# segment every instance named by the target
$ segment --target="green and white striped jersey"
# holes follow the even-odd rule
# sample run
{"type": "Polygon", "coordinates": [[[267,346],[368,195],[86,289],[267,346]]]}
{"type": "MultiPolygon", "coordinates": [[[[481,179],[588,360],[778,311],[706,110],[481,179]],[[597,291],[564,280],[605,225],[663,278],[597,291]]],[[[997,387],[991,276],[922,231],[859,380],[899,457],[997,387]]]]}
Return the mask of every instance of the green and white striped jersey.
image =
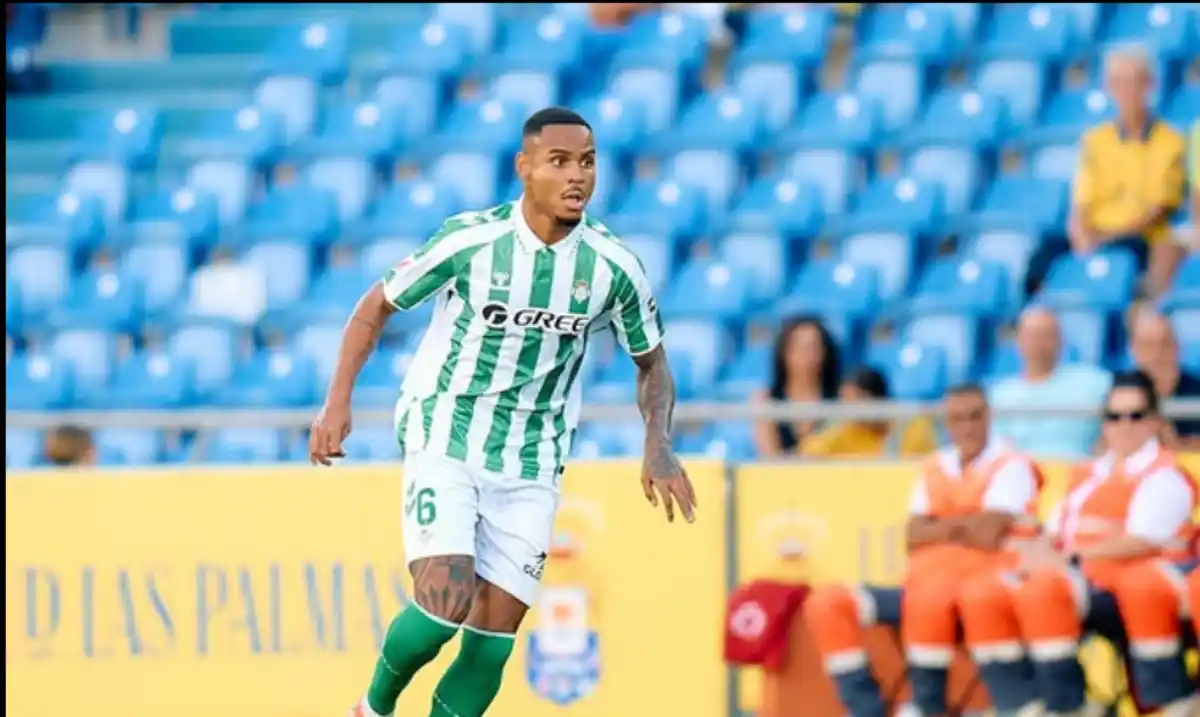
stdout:
{"type": "Polygon", "coordinates": [[[451,217],[422,248],[389,271],[382,281],[386,300],[404,311],[430,299],[436,300],[433,318],[406,376],[396,413],[398,439],[405,450],[434,450],[465,463],[516,478],[556,481],[577,427],[581,404],[580,370],[591,332],[608,325],[625,351],[636,357],[660,345],[664,332],[650,284],[638,258],[601,223],[587,216],[564,240],[548,247],[532,232],[522,215],[517,201],[479,212],[468,212],[451,217]]]}

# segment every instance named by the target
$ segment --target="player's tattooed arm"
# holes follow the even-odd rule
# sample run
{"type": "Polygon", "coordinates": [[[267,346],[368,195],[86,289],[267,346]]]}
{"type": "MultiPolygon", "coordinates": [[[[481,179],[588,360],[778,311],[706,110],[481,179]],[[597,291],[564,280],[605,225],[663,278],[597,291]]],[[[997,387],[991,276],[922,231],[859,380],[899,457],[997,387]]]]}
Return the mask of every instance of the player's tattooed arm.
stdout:
{"type": "Polygon", "coordinates": [[[654,445],[660,445],[669,448],[673,414],[676,397],[676,389],[665,351],[661,345],[653,350],[634,359],[638,367],[637,380],[637,403],[646,426],[647,449],[654,445]]]}
{"type": "Polygon", "coordinates": [[[382,287],[377,284],[371,287],[357,303],[345,328],[335,370],[328,393],[327,402],[349,402],[354,384],[362,368],[378,343],[385,323],[395,309],[386,299],[382,287]]]}
{"type": "Polygon", "coordinates": [[[661,500],[669,522],[674,520],[675,506],[679,508],[688,522],[694,521],[695,493],[685,470],[675,455],[671,443],[672,421],[676,395],[675,384],[664,349],[660,346],[649,352],[634,359],[638,366],[637,389],[637,401],[646,426],[646,430],[642,474],[642,485],[646,499],[656,507],[661,500]]]}

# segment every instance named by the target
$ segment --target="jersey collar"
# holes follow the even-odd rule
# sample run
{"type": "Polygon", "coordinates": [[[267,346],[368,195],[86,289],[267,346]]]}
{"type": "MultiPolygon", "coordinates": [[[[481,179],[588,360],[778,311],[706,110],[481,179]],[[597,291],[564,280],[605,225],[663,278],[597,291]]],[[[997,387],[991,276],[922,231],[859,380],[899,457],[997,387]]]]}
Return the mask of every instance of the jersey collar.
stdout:
{"type": "MultiPolygon", "coordinates": [[[[1154,462],[1158,457],[1161,449],[1161,445],[1157,438],[1152,438],[1126,459],[1123,468],[1126,473],[1135,474],[1142,472],[1154,462]]],[[[1104,475],[1110,475],[1115,467],[1116,459],[1111,450],[1100,459],[1098,468],[1100,473],[1104,475]]]]}
{"type": "Polygon", "coordinates": [[[961,477],[966,469],[986,465],[1000,456],[1008,449],[1007,443],[1002,439],[990,436],[988,441],[978,457],[968,467],[962,464],[961,452],[955,447],[951,447],[942,454],[942,469],[949,475],[956,478],[961,477]]]}
{"type": "Polygon", "coordinates": [[[586,213],[581,219],[578,225],[565,237],[561,241],[548,245],[540,239],[527,223],[523,215],[522,206],[524,199],[523,194],[514,204],[511,215],[517,237],[517,243],[525,250],[532,254],[542,249],[548,249],[555,253],[573,251],[577,246],[582,236],[586,221],[586,213]]]}

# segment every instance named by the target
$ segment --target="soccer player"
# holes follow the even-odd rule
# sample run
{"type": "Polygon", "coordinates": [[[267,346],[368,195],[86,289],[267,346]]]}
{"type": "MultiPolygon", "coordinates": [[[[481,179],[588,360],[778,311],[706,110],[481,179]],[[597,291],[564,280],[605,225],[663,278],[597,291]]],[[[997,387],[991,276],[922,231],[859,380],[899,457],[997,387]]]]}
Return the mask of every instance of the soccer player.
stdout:
{"type": "Polygon", "coordinates": [[[662,343],[664,330],[649,283],[638,258],[601,223],[584,213],[596,182],[595,145],[591,127],[573,111],[549,107],[528,118],[514,166],[524,188],[521,199],[491,209],[454,215],[419,251],[399,263],[360,299],[345,329],[337,365],[324,405],[312,427],[309,448],[312,462],[326,465],[343,454],[342,443],[351,430],[351,387],[391,314],[432,299],[436,311],[404,382],[396,410],[396,431],[404,457],[403,538],[413,582],[412,601],[391,623],[366,696],[350,712],[356,717],[392,715],[398,697],[412,678],[462,628],[460,651],[434,690],[430,717],[480,717],[494,700],[520,624],[534,598],[549,548],[563,467],[576,430],[581,402],[578,376],[591,333],[608,325],[637,365],[637,402],[646,426],[641,483],[646,500],[663,506],[670,522],[678,511],[691,523],[697,501],[690,480],[672,450],[670,439],[675,386],[662,343]]]}

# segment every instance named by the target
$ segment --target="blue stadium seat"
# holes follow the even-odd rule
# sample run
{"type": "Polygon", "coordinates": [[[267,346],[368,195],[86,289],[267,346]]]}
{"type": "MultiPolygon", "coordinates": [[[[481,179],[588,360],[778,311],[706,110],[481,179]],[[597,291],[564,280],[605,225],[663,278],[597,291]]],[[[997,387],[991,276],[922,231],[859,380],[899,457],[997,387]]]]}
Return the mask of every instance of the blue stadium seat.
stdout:
{"type": "Polygon", "coordinates": [[[232,109],[213,110],[199,126],[168,146],[176,155],[193,160],[219,158],[233,159],[258,164],[266,163],[277,157],[284,143],[285,131],[283,117],[275,112],[251,105],[232,109]]]}
{"type": "Polygon", "coordinates": [[[80,196],[71,192],[63,192],[19,197],[6,207],[6,249],[25,244],[56,244],[72,249],[94,247],[101,239],[103,232],[103,206],[99,199],[80,196]]]}
{"type": "Polygon", "coordinates": [[[939,348],[901,341],[874,344],[869,347],[866,362],[882,372],[888,380],[890,395],[897,400],[935,400],[941,397],[949,381],[945,357],[939,348]]]}
{"type": "MultiPolygon", "coordinates": [[[[425,78],[448,79],[456,78],[464,69],[472,51],[472,36],[468,29],[459,24],[431,18],[423,23],[402,23],[396,29],[388,44],[386,56],[381,63],[386,73],[425,78]]],[[[419,104],[415,109],[427,111],[434,108],[419,104]]]]}
{"type": "Polygon", "coordinates": [[[950,21],[956,48],[968,48],[977,40],[984,6],[979,3],[913,3],[912,7],[931,12],[940,12],[947,15],[950,21]]]}
{"type": "Polygon", "coordinates": [[[844,238],[841,244],[841,259],[856,267],[871,267],[877,272],[880,299],[888,301],[906,293],[912,280],[916,259],[916,238],[910,234],[893,232],[869,232],[853,234],[844,238]]]}
{"type": "Polygon", "coordinates": [[[854,71],[853,88],[860,95],[879,104],[884,132],[898,133],[911,124],[927,91],[928,81],[925,68],[911,60],[897,59],[885,59],[860,63],[854,71]]]}
{"type": "Polygon", "coordinates": [[[687,149],[674,154],[668,162],[665,174],[671,180],[681,185],[690,185],[701,189],[704,193],[710,217],[718,217],[725,213],[733,195],[740,185],[742,178],[742,169],[738,155],[731,151],[716,149],[687,149]]]}
{"type": "Polygon", "coordinates": [[[300,182],[295,184],[282,186],[272,189],[260,200],[248,206],[245,219],[239,231],[220,236],[220,243],[236,245],[249,245],[263,240],[284,238],[305,243],[315,243],[331,239],[337,226],[338,202],[334,194],[309,182],[300,182]]]}
{"type": "Polygon", "coordinates": [[[371,284],[379,280],[379,276],[367,276],[359,264],[352,263],[345,265],[331,265],[316,277],[304,299],[295,305],[290,318],[295,322],[306,321],[331,321],[342,320],[348,316],[360,297],[371,284]]]}
{"type": "Polygon", "coordinates": [[[718,321],[728,321],[742,317],[751,305],[751,277],[733,266],[706,258],[698,258],[681,268],[663,302],[664,309],[671,317],[706,319],[718,321]]]}
{"type": "Polygon", "coordinates": [[[264,110],[277,114],[282,118],[285,144],[291,145],[312,132],[317,116],[318,88],[316,82],[308,77],[291,74],[279,74],[264,78],[254,90],[254,104],[264,110]]]}
{"type": "MultiPolygon", "coordinates": [[[[396,460],[399,456],[399,448],[395,429],[390,426],[366,425],[368,426],[356,426],[350,436],[342,443],[346,456],[346,460],[367,462],[388,461],[396,460]]],[[[302,452],[293,457],[299,460],[307,460],[307,440],[300,444],[302,452]]]]}
{"type": "Polygon", "coordinates": [[[688,71],[698,69],[703,61],[708,44],[709,33],[708,26],[699,18],[693,15],[667,11],[668,12],[643,14],[633,19],[626,30],[621,47],[613,59],[613,68],[619,72],[632,69],[663,68],[688,71]]]}
{"type": "Polygon", "coordinates": [[[1028,270],[1029,262],[1041,241],[1041,236],[1033,231],[1016,229],[986,229],[981,230],[967,238],[963,255],[982,262],[994,263],[1003,267],[1009,277],[1011,289],[1010,300],[1014,302],[1019,301],[1028,270]]]}
{"type": "Polygon", "coordinates": [[[216,159],[197,162],[188,170],[186,184],[198,193],[213,196],[216,202],[219,222],[225,227],[240,221],[244,218],[254,182],[254,175],[249,165],[239,159],[216,159]]]}
{"type": "Polygon", "coordinates": [[[385,191],[376,198],[368,210],[367,216],[358,230],[343,234],[342,240],[368,240],[375,237],[401,237],[424,240],[433,234],[445,219],[463,209],[462,201],[453,190],[441,184],[424,180],[397,182],[387,187],[385,191]]]}
{"type": "Polygon", "coordinates": [[[117,357],[117,346],[114,337],[106,331],[88,328],[70,328],[56,333],[50,341],[47,352],[54,362],[68,365],[75,380],[76,396],[82,398],[91,394],[102,387],[108,379],[117,357]]]}
{"type": "Polygon", "coordinates": [[[186,359],[155,350],[135,353],[118,362],[108,383],[92,395],[92,401],[96,408],[131,409],[175,409],[189,407],[194,400],[195,365],[186,359]]]}
{"type": "Polygon", "coordinates": [[[509,73],[514,71],[553,75],[576,66],[583,60],[587,27],[587,20],[580,18],[551,13],[535,21],[519,20],[507,23],[504,27],[499,44],[489,63],[494,72],[509,73]]]}
{"type": "Polygon", "coordinates": [[[77,136],[74,157],[78,160],[99,160],[112,161],[129,167],[147,167],[152,165],[156,155],[160,130],[159,112],[154,108],[147,106],[122,107],[112,111],[99,111],[85,121],[77,136]]]}
{"type": "Polygon", "coordinates": [[[1082,308],[1064,308],[1055,312],[1068,350],[1082,362],[1094,365],[1104,365],[1109,357],[1113,334],[1113,317],[1104,311],[1099,311],[1082,308]]]}
{"type": "Polygon", "coordinates": [[[6,367],[6,410],[59,410],[68,408],[75,404],[75,382],[71,364],[41,354],[27,355],[19,354],[8,359],[6,367]]]}
{"type": "Polygon", "coordinates": [[[980,57],[987,61],[1010,61],[1014,60],[1035,61],[1060,61],[1072,52],[1075,36],[1071,11],[1062,5],[1043,3],[1015,3],[996,6],[991,22],[987,24],[980,46],[980,57]]]}
{"type": "Polygon", "coordinates": [[[23,311],[21,305],[20,289],[16,281],[5,279],[5,312],[6,338],[18,337],[22,332],[23,311]]]}
{"type": "Polygon", "coordinates": [[[6,468],[20,469],[34,467],[40,462],[43,445],[41,436],[37,431],[23,430],[6,430],[5,438],[6,468]]]}
{"type": "Polygon", "coordinates": [[[347,162],[354,158],[373,161],[381,161],[392,158],[399,149],[401,140],[400,117],[403,113],[399,108],[372,100],[342,102],[326,108],[317,122],[312,136],[304,138],[293,152],[304,158],[323,158],[327,162],[347,162]]]}
{"type": "Polygon", "coordinates": [[[820,150],[837,149],[844,151],[863,151],[874,147],[883,135],[883,117],[881,104],[876,99],[849,92],[819,94],[812,98],[803,109],[799,121],[784,131],[776,140],[777,145],[782,151],[810,149],[820,150]]]}
{"type": "Polygon", "coordinates": [[[1074,144],[1081,133],[1098,123],[1111,117],[1113,109],[1105,94],[1101,90],[1089,89],[1071,89],[1064,90],[1053,96],[1043,111],[1039,126],[1026,132],[1022,139],[1026,143],[1038,146],[1074,144]]]}
{"type": "Polygon", "coordinates": [[[6,279],[15,282],[18,289],[24,318],[28,321],[38,320],[48,310],[60,303],[66,295],[71,273],[70,255],[62,248],[55,246],[19,246],[8,252],[6,263],[6,279]]]}
{"type": "Polygon", "coordinates": [[[1180,343],[1196,347],[1200,344],[1200,308],[1195,307],[1175,308],[1169,316],[1175,334],[1180,343]]]}
{"type": "MultiPolygon", "coordinates": [[[[913,150],[905,159],[904,170],[908,177],[919,184],[924,183],[937,188],[940,199],[940,210],[950,217],[963,218],[970,209],[981,186],[984,169],[979,153],[975,149],[962,147],[930,145],[913,150]]],[[[939,212],[935,209],[930,221],[936,221],[939,212]]],[[[930,201],[937,201],[931,196],[930,201]]]]}
{"type": "Polygon", "coordinates": [[[343,329],[341,321],[322,323],[312,322],[298,330],[292,342],[292,347],[296,354],[310,360],[314,365],[318,382],[326,381],[332,376],[343,329]]]}
{"type": "Polygon", "coordinates": [[[988,188],[974,217],[973,226],[982,230],[1001,230],[1022,229],[1035,232],[1041,232],[1061,229],[1065,222],[1068,203],[1066,183],[1024,175],[1007,175],[998,177],[988,188]]]}
{"type": "Polygon", "coordinates": [[[884,230],[918,232],[928,231],[937,225],[944,212],[943,190],[939,186],[905,176],[880,178],[868,186],[858,195],[853,215],[845,219],[840,219],[836,225],[842,233],[856,233],[884,230]]]}
{"type": "Polygon", "coordinates": [[[757,449],[754,440],[752,425],[744,422],[723,422],[712,425],[712,437],[705,449],[705,454],[713,458],[721,459],[734,462],[754,460],[757,456],[757,449]]]}
{"type": "Polygon", "coordinates": [[[717,388],[719,397],[725,400],[745,400],[757,391],[766,390],[772,367],[772,348],[767,344],[744,348],[723,373],[717,388]]]}
{"type": "Polygon", "coordinates": [[[730,337],[724,328],[710,321],[686,319],[674,319],[667,322],[665,330],[672,337],[669,346],[672,364],[679,365],[686,361],[677,372],[689,380],[690,386],[699,391],[705,391],[715,383],[720,369],[727,360],[732,347],[730,337]]]}
{"type": "Polygon", "coordinates": [[[930,100],[919,122],[903,138],[909,147],[960,147],[974,150],[990,148],[1002,138],[1006,131],[1007,110],[1002,99],[972,90],[944,90],[935,94],[930,100]]]}
{"type": "Polygon", "coordinates": [[[1188,14],[1190,9],[1181,4],[1159,3],[1130,3],[1113,6],[1113,13],[1107,25],[1104,40],[1106,46],[1136,43],[1144,45],[1159,56],[1171,58],[1195,56],[1200,39],[1195,33],[1195,26],[1188,14]]]}
{"type": "Polygon", "coordinates": [[[239,342],[233,328],[221,322],[197,321],[179,327],[166,340],[166,353],[172,362],[180,361],[194,368],[193,388],[199,398],[204,398],[227,383],[232,374],[235,360],[240,351],[239,342]]]}
{"type": "Polygon", "coordinates": [[[622,235],[641,234],[655,234],[668,238],[686,235],[693,236],[698,234],[707,215],[707,200],[702,190],[671,180],[652,180],[635,185],[610,219],[609,224],[622,235]]]}
{"type": "Polygon", "coordinates": [[[826,217],[838,216],[846,209],[852,194],[857,188],[858,174],[860,164],[855,154],[841,149],[811,149],[797,151],[786,159],[781,175],[794,180],[802,185],[811,187],[817,190],[823,212],[826,217]]]}
{"type": "Polygon", "coordinates": [[[1170,286],[1161,299],[1161,305],[1164,310],[1171,311],[1182,308],[1200,308],[1200,255],[1193,253],[1188,256],[1178,268],[1170,286]]]}
{"type": "Polygon", "coordinates": [[[524,120],[520,110],[491,99],[480,102],[459,105],[447,122],[440,137],[435,143],[445,150],[429,166],[429,176],[435,181],[458,189],[462,200],[468,207],[481,208],[495,203],[500,195],[501,168],[499,155],[509,153],[520,134],[520,127],[524,120]]]}
{"type": "Polygon", "coordinates": [[[370,277],[382,277],[391,268],[404,259],[416,252],[424,244],[424,240],[401,238],[382,238],[363,247],[360,255],[363,271],[370,277]]]}
{"type": "Polygon", "coordinates": [[[557,73],[529,70],[509,70],[495,74],[488,84],[487,96],[508,105],[527,116],[545,107],[554,106],[560,103],[561,89],[561,78],[557,73]]]}
{"type": "Polygon", "coordinates": [[[1036,120],[1040,112],[1049,82],[1045,66],[1039,60],[1011,59],[998,58],[983,61],[974,68],[973,87],[980,93],[997,97],[1005,103],[1010,124],[1013,129],[1024,129],[1036,120]]]}
{"type": "Polygon", "coordinates": [[[1137,281],[1136,263],[1132,255],[1123,251],[1107,251],[1088,257],[1065,256],[1056,260],[1037,298],[1038,302],[1054,308],[1070,308],[1117,312],[1126,309],[1133,299],[1137,281]]]}
{"type": "Polygon", "coordinates": [[[434,18],[448,25],[461,26],[469,35],[472,53],[485,54],[494,47],[498,28],[496,17],[497,6],[492,3],[436,3],[434,18]]]}
{"type": "Polygon", "coordinates": [[[669,137],[659,143],[669,149],[682,150],[723,150],[727,152],[746,152],[756,147],[765,133],[765,125],[761,110],[758,106],[731,92],[715,92],[698,97],[685,111],[669,137]]]}
{"type": "Polygon", "coordinates": [[[209,435],[209,444],[205,447],[203,442],[198,442],[191,457],[193,460],[200,459],[216,463],[236,464],[241,463],[266,463],[277,462],[283,457],[285,441],[283,434],[277,430],[262,428],[219,429],[209,435]],[[204,447],[207,451],[201,452],[204,447]]]}
{"type": "Polygon", "coordinates": [[[763,11],[747,14],[744,34],[733,58],[734,67],[744,70],[752,66],[789,65],[797,69],[809,69],[823,60],[829,44],[835,21],[834,13],[827,7],[811,5],[802,8],[763,11]]]}
{"type": "Polygon", "coordinates": [[[749,297],[754,306],[760,306],[782,294],[786,284],[789,266],[787,244],[780,236],[769,234],[735,233],[718,240],[716,252],[722,262],[732,270],[747,277],[749,297]]]}
{"type": "Polygon", "coordinates": [[[291,24],[278,29],[265,58],[265,69],[272,73],[306,76],[331,85],[339,83],[346,77],[349,61],[349,32],[346,24],[326,19],[319,19],[291,24]]]}
{"type": "Polygon", "coordinates": [[[1005,312],[1011,293],[1008,273],[1002,265],[970,259],[946,259],[934,263],[928,267],[918,282],[914,295],[908,306],[909,312],[915,314],[956,312],[981,317],[998,317],[1005,312]]]}
{"type": "Polygon", "coordinates": [[[1101,3],[1070,2],[1057,4],[1070,14],[1074,37],[1081,43],[1092,43],[1096,37],[1101,17],[1101,3]]]}
{"type": "Polygon", "coordinates": [[[312,405],[316,400],[315,368],[311,361],[284,351],[264,351],[254,356],[251,360],[236,367],[228,385],[217,391],[212,400],[216,405],[235,407],[304,407],[312,405]]]}
{"type": "Polygon", "coordinates": [[[183,296],[190,265],[189,248],[182,242],[170,239],[140,242],[128,248],[120,259],[120,273],[132,279],[141,287],[144,306],[150,316],[166,309],[183,296]]]}
{"type": "MultiPolygon", "coordinates": [[[[355,388],[354,399],[356,405],[367,407],[386,408],[394,406],[399,396],[401,384],[414,355],[408,351],[377,351],[368,361],[361,372],[355,388]]],[[[395,448],[395,431],[392,430],[392,448],[395,448]]]]}
{"type": "Polygon", "coordinates": [[[903,330],[903,338],[910,343],[940,350],[945,359],[946,377],[949,382],[957,383],[974,378],[979,367],[979,359],[982,352],[984,333],[979,319],[956,311],[918,315],[911,320],[903,330]]]}
{"type": "MultiPolygon", "coordinates": [[[[1171,99],[1164,116],[1185,134],[1200,116],[1200,86],[1194,84],[1180,87],[1171,99]]],[[[1200,17],[1200,12],[1197,12],[1197,17],[1200,17]]]]}
{"type": "Polygon", "coordinates": [[[776,312],[780,314],[804,314],[835,315],[857,320],[866,320],[879,308],[882,291],[879,271],[874,264],[856,264],[849,261],[813,260],[803,267],[790,292],[782,301],[776,312]]]}
{"type": "Polygon", "coordinates": [[[103,161],[86,161],[74,165],[68,170],[64,180],[64,189],[66,193],[98,200],[102,206],[104,220],[107,226],[111,227],[125,220],[129,201],[129,174],[120,164],[103,161]]]}
{"type": "Polygon", "coordinates": [[[437,76],[393,74],[381,78],[375,87],[373,98],[391,117],[398,135],[397,139],[403,151],[410,152],[419,151],[426,138],[435,132],[439,123],[443,101],[443,85],[437,76]]]}
{"type": "Polygon", "coordinates": [[[725,225],[732,232],[777,234],[787,237],[812,237],[819,231],[823,216],[820,197],[816,188],[810,185],[802,184],[789,177],[762,176],[747,187],[736,202],[725,225]]]}
{"type": "Polygon", "coordinates": [[[259,268],[265,280],[268,310],[283,309],[292,305],[304,296],[310,285],[312,274],[312,262],[311,249],[307,245],[290,241],[267,240],[249,247],[241,258],[242,262],[259,268]]]}
{"type": "Polygon", "coordinates": [[[374,193],[375,178],[373,167],[364,159],[331,156],[318,159],[309,166],[306,173],[306,182],[312,187],[330,193],[336,201],[337,217],[339,222],[344,223],[356,221],[362,216],[370,199],[374,193]]]}
{"type": "Polygon", "coordinates": [[[56,329],[95,329],[126,333],[140,330],[144,317],[144,296],[142,288],[132,276],[111,270],[100,270],[73,277],[64,303],[49,314],[46,322],[56,329]]]}
{"type": "Polygon", "coordinates": [[[199,192],[189,187],[140,194],[134,197],[129,209],[128,220],[117,237],[110,237],[110,241],[119,239],[132,243],[155,242],[175,242],[197,246],[207,246],[214,240],[219,218],[217,202],[213,196],[199,192]]]}
{"type": "MultiPolygon", "coordinates": [[[[1014,341],[1009,340],[1000,343],[991,350],[989,365],[986,372],[987,378],[992,381],[1019,374],[1023,368],[1023,362],[1014,341]]],[[[1061,364],[1078,362],[1079,358],[1072,346],[1064,344],[1058,360],[1061,364]]]]}
{"type": "Polygon", "coordinates": [[[854,51],[857,61],[900,60],[914,60],[922,62],[944,62],[949,60],[955,48],[955,31],[953,18],[938,5],[928,4],[884,7],[864,15],[860,22],[858,43],[854,51]]]}
{"type": "MultiPolygon", "coordinates": [[[[587,120],[592,127],[598,147],[607,152],[626,153],[640,146],[645,136],[645,121],[640,107],[615,96],[603,95],[598,97],[587,99],[575,105],[575,109],[587,120]]],[[[608,172],[598,172],[599,177],[607,176],[608,172]]],[[[602,180],[598,179],[597,188],[602,180]]]]}
{"type": "Polygon", "coordinates": [[[148,429],[131,429],[111,428],[95,432],[95,442],[100,462],[107,465],[149,465],[161,462],[165,457],[166,451],[165,438],[162,432],[148,429]]]}

